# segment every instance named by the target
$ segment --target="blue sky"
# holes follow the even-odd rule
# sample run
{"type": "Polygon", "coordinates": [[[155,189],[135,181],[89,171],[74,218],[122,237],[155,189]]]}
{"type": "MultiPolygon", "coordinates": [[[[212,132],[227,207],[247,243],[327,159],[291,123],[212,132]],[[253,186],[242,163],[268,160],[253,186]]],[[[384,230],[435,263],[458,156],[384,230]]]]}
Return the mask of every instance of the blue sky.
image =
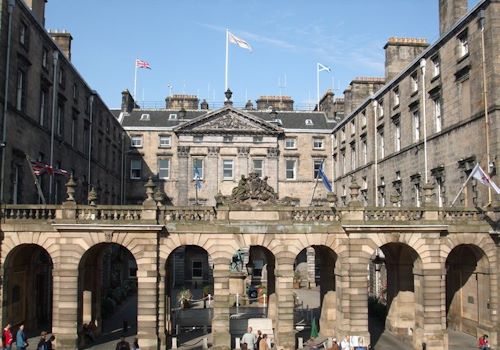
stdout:
{"type": "MultiPolygon", "coordinates": [[[[193,94],[217,103],[223,102],[225,49],[225,28],[252,45],[252,53],[230,44],[229,53],[229,86],[234,93],[233,99],[237,105],[248,99],[254,100],[263,95],[290,95],[298,107],[304,107],[316,100],[316,62],[332,67],[332,73],[324,72],[320,74],[321,93],[335,85],[335,94],[339,96],[350,81],[357,76],[384,76],[384,44],[390,36],[427,38],[431,44],[438,38],[438,0],[249,0],[243,1],[229,0],[48,0],[46,12],[46,29],[65,29],[72,33],[72,62],[91,86],[96,89],[110,108],[119,107],[123,88],[134,89],[134,60],[139,58],[151,63],[152,70],[138,70],[137,101],[156,101],[159,108],[164,106],[163,100],[170,92],[169,84],[173,93],[193,94]]],[[[469,7],[479,1],[469,0],[469,7]]]]}

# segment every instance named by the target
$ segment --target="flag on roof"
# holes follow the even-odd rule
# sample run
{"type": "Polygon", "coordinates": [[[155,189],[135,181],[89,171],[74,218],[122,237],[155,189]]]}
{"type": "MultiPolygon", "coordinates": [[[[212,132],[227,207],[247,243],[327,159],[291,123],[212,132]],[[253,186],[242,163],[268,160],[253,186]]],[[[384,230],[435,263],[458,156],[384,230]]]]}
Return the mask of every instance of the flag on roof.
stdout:
{"type": "Polygon", "coordinates": [[[473,169],[471,175],[474,178],[484,185],[485,185],[491,188],[498,194],[500,194],[500,189],[483,170],[478,163],[473,169]]]}
{"type": "Polygon", "coordinates": [[[324,65],[320,63],[317,63],[318,72],[325,71],[331,72],[331,71],[330,67],[324,65]]]}
{"type": "Polygon", "coordinates": [[[67,177],[70,175],[68,171],[61,169],[54,168],[47,164],[42,162],[36,161],[30,161],[31,163],[32,169],[34,174],[38,176],[42,175],[46,173],[50,175],[56,174],[54,175],[62,175],[67,177]]]}
{"type": "Polygon", "coordinates": [[[136,59],[136,67],[141,68],[147,69],[151,69],[151,65],[147,62],[139,59],[136,59]]]}
{"type": "Polygon", "coordinates": [[[230,42],[237,45],[242,48],[252,51],[252,49],[249,43],[244,40],[240,38],[239,38],[230,32],[228,30],[228,36],[229,42],[230,42]]]}

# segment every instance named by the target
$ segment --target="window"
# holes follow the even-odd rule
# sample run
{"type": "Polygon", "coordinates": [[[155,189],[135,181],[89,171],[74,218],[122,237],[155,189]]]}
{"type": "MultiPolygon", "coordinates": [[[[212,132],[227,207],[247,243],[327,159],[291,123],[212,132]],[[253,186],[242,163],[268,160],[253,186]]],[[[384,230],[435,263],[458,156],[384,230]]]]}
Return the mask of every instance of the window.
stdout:
{"type": "Polygon", "coordinates": [[[382,127],[381,129],[379,129],[377,133],[378,135],[379,153],[379,155],[380,159],[385,157],[385,148],[384,135],[384,131],[382,127]]]}
{"type": "Polygon", "coordinates": [[[71,135],[70,142],[71,146],[75,147],[76,146],[77,130],[78,122],[77,115],[76,111],[73,111],[73,114],[71,122],[71,135]]]}
{"type": "Polygon", "coordinates": [[[435,123],[435,130],[436,132],[440,132],[442,129],[442,125],[441,106],[441,101],[439,97],[435,97],[437,98],[433,98],[434,119],[435,123]]]}
{"type": "Polygon", "coordinates": [[[64,88],[65,84],[66,77],[65,76],[65,70],[61,67],[59,70],[58,78],[58,82],[61,87],[64,88]]]}
{"type": "Polygon", "coordinates": [[[461,58],[465,56],[469,53],[468,42],[468,34],[466,29],[465,31],[464,31],[458,35],[457,39],[458,41],[458,52],[459,58],[461,58]]]}
{"type": "Polygon", "coordinates": [[[341,142],[345,142],[346,138],[345,131],[345,127],[341,129],[341,142]]]}
{"type": "Polygon", "coordinates": [[[78,99],[79,95],[78,85],[76,83],[74,84],[73,85],[73,99],[76,100],[78,99]]]}
{"type": "Polygon", "coordinates": [[[418,207],[422,206],[421,205],[421,198],[420,200],[421,192],[420,183],[418,182],[416,182],[412,185],[414,186],[415,204],[418,207]]]}
{"type": "Polygon", "coordinates": [[[203,263],[200,261],[192,261],[192,277],[195,278],[202,278],[203,276],[203,263]]]}
{"type": "Polygon", "coordinates": [[[433,56],[435,57],[431,58],[432,66],[432,76],[433,78],[439,76],[440,74],[440,60],[438,56],[433,56]]]}
{"type": "Polygon", "coordinates": [[[442,177],[438,177],[436,178],[437,192],[438,207],[443,207],[444,203],[444,178],[442,177]]]}
{"type": "Polygon", "coordinates": [[[418,110],[414,110],[412,113],[413,117],[413,121],[414,137],[414,141],[418,141],[420,138],[420,119],[419,112],[418,110]]]}
{"type": "Polygon", "coordinates": [[[63,104],[59,104],[57,108],[56,121],[56,134],[60,136],[64,135],[63,134],[64,128],[63,129],[64,121],[64,106],[63,104]]]}
{"type": "Polygon", "coordinates": [[[356,133],[355,120],[353,119],[350,124],[351,131],[351,135],[354,135],[356,133]]]}
{"type": "Polygon", "coordinates": [[[232,180],[233,178],[233,160],[228,159],[224,159],[223,162],[223,179],[228,180],[232,180]]]}
{"type": "Polygon", "coordinates": [[[170,177],[170,159],[158,159],[158,178],[161,179],[169,179],[170,177]]]}
{"type": "Polygon", "coordinates": [[[361,114],[361,126],[362,128],[366,127],[367,123],[366,110],[363,110],[361,114]]]}
{"type": "Polygon", "coordinates": [[[286,165],[286,179],[289,180],[296,180],[296,170],[297,160],[292,159],[288,159],[285,161],[286,165]]]}
{"type": "Polygon", "coordinates": [[[146,113],[142,113],[144,114],[141,114],[140,120],[143,121],[149,121],[150,119],[150,114],[146,113]]]}
{"type": "Polygon", "coordinates": [[[286,138],[285,141],[285,148],[288,149],[295,149],[296,147],[296,139],[294,138],[286,138]]]}
{"type": "Polygon", "coordinates": [[[160,148],[166,148],[171,147],[171,137],[166,135],[160,135],[159,138],[159,144],[160,148]]]}
{"type": "Polygon", "coordinates": [[[223,138],[223,142],[226,143],[232,143],[233,141],[233,136],[231,135],[224,135],[223,138]]]}
{"type": "Polygon", "coordinates": [[[196,143],[202,143],[203,141],[203,135],[194,135],[193,138],[193,142],[196,143]]]}
{"type": "Polygon", "coordinates": [[[167,119],[172,120],[177,120],[177,114],[175,113],[170,113],[169,116],[169,118],[167,119]]]}
{"type": "Polygon", "coordinates": [[[40,101],[39,118],[39,122],[40,126],[45,126],[47,116],[48,112],[48,93],[46,90],[42,89],[40,95],[40,101]]]}
{"type": "Polygon", "coordinates": [[[385,181],[384,177],[380,177],[380,184],[378,188],[379,201],[379,205],[383,207],[387,206],[386,205],[386,200],[385,185],[385,181]]]}
{"type": "Polygon", "coordinates": [[[384,116],[384,104],[383,100],[379,100],[377,105],[378,111],[378,116],[379,118],[383,118],[384,116]]]}
{"type": "Polygon", "coordinates": [[[395,107],[400,105],[400,94],[399,87],[395,87],[393,90],[393,102],[395,107]]]}
{"type": "Polygon", "coordinates": [[[345,150],[343,150],[340,155],[340,159],[341,165],[340,163],[341,169],[341,174],[343,175],[345,174],[347,170],[346,169],[346,157],[345,150]]]}
{"type": "Polygon", "coordinates": [[[142,167],[142,161],[139,159],[132,159],[130,165],[130,179],[141,179],[142,167]]]}
{"type": "Polygon", "coordinates": [[[322,138],[313,138],[313,149],[323,149],[324,147],[324,139],[322,138]]]}
{"type": "Polygon", "coordinates": [[[314,125],[313,121],[311,119],[307,119],[306,118],[305,123],[306,126],[310,126],[314,125]]]}
{"type": "Polygon", "coordinates": [[[354,143],[353,142],[350,146],[351,150],[351,170],[357,169],[356,168],[357,164],[356,163],[356,148],[354,143]]]}
{"type": "Polygon", "coordinates": [[[192,175],[193,179],[203,179],[203,159],[199,158],[195,158],[194,160],[193,158],[193,171],[192,175]]]}
{"type": "Polygon", "coordinates": [[[418,79],[417,72],[414,72],[414,73],[410,75],[410,89],[411,93],[414,93],[418,91],[418,79]]]}
{"type": "Polygon", "coordinates": [[[89,132],[90,126],[89,121],[85,120],[84,122],[83,137],[83,151],[86,156],[89,156],[89,132]]]}
{"type": "Polygon", "coordinates": [[[368,160],[368,156],[367,141],[366,137],[361,140],[362,153],[363,161],[363,165],[366,165],[368,160]]]}
{"type": "Polygon", "coordinates": [[[314,179],[318,179],[319,177],[319,169],[322,169],[323,167],[323,160],[314,160],[313,165],[313,177],[314,179]]]}
{"type": "Polygon", "coordinates": [[[259,135],[255,135],[257,136],[253,136],[253,143],[262,143],[263,139],[263,136],[259,135]]]}
{"type": "Polygon", "coordinates": [[[401,126],[399,120],[394,122],[394,132],[395,130],[394,137],[395,147],[395,151],[400,151],[401,147],[401,126]]]}
{"type": "Polygon", "coordinates": [[[258,176],[261,177],[263,176],[263,162],[265,162],[261,159],[254,159],[253,162],[253,172],[257,173],[258,176]]]}
{"type": "Polygon", "coordinates": [[[19,69],[17,78],[16,97],[16,109],[19,111],[25,111],[25,97],[26,89],[25,74],[21,69],[20,71],[19,69]]]}
{"type": "Polygon", "coordinates": [[[48,68],[48,58],[49,52],[47,48],[43,48],[42,57],[41,63],[43,68],[46,69],[48,68]]]}
{"type": "Polygon", "coordinates": [[[131,138],[131,147],[142,147],[143,145],[143,140],[141,135],[133,135],[131,138]]]}
{"type": "Polygon", "coordinates": [[[29,40],[29,29],[26,23],[22,22],[20,24],[19,39],[19,43],[26,48],[27,46],[28,48],[29,40]]]}

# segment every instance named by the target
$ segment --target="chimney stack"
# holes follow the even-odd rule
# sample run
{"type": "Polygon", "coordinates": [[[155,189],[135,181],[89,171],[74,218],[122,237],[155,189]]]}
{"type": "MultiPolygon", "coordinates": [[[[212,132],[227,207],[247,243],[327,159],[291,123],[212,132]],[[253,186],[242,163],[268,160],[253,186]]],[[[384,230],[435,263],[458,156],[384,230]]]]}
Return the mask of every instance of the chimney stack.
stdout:
{"type": "Polygon", "coordinates": [[[43,26],[45,26],[45,5],[47,1],[48,0],[25,0],[26,5],[30,8],[35,19],[43,26]]]}
{"type": "Polygon", "coordinates": [[[73,38],[72,37],[70,33],[65,30],[64,30],[60,32],[56,30],[54,31],[50,31],[49,34],[53,40],[57,45],[59,48],[69,61],[71,61],[71,43],[73,38]]]}
{"type": "Polygon", "coordinates": [[[389,81],[398,74],[416,58],[421,53],[429,46],[426,39],[412,38],[404,38],[390,37],[384,47],[385,51],[385,79],[387,83],[389,81]]]}
{"type": "Polygon", "coordinates": [[[273,107],[276,111],[293,111],[294,100],[289,96],[262,96],[256,100],[257,110],[265,110],[273,107]]]}
{"type": "Polygon", "coordinates": [[[126,90],[122,91],[122,96],[121,111],[124,112],[129,113],[135,108],[139,108],[139,107],[135,102],[133,97],[127,88],[126,90]]]}
{"type": "Polygon", "coordinates": [[[455,23],[467,13],[467,0],[439,0],[439,11],[440,33],[441,36],[447,32],[455,23]]]}
{"type": "Polygon", "coordinates": [[[165,99],[166,105],[166,109],[178,109],[183,108],[187,110],[198,110],[199,100],[196,95],[174,94],[175,95],[169,96],[165,99]]]}

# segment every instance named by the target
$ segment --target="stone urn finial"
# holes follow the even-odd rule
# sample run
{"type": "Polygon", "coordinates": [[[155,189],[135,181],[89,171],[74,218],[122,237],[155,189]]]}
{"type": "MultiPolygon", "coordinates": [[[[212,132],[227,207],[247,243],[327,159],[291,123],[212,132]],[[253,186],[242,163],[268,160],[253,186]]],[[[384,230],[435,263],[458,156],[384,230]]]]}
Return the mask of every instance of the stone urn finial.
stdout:
{"type": "Polygon", "coordinates": [[[219,206],[223,204],[223,196],[221,192],[220,191],[213,197],[215,198],[216,206],[219,206]]]}
{"type": "Polygon", "coordinates": [[[154,200],[153,197],[155,185],[151,177],[150,176],[147,182],[144,186],[145,188],[146,186],[146,197],[147,195],[146,201],[152,201],[154,200]]]}
{"type": "Polygon", "coordinates": [[[424,206],[428,206],[431,205],[434,188],[434,186],[430,183],[429,182],[423,185],[424,205],[424,206]]]}
{"type": "Polygon", "coordinates": [[[89,205],[94,206],[95,206],[98,198],[97,193],[94,187],[92,187],[91,190],[88,195],[88,201],[89,205]]]}
{"type": "Polygon", "coordinates": [[[66,182],[67,196],[67,201],[69,201],[74,202],[75,200],[74,196],[75,192],[75,189],[77,185],[75,181],[74,180],[72,173],[71,175],[67,183],[66,182]]]}
{"type": "Polygon", "coordinates": [[[359,194],[360,187],[357,183],[356,179],[352,177],[352,181],[350,187],[349,185],[351,201],[357,201],[359,194]]]}
{"type": "Polygon", "coordinates": [[[159,188],[161,187],[156,187],[156,191],[154,193],[154,199],[156,202],[158,206],[160,206],[162,205],[164,201],[166,196],[164,192],[159,188]]]}

